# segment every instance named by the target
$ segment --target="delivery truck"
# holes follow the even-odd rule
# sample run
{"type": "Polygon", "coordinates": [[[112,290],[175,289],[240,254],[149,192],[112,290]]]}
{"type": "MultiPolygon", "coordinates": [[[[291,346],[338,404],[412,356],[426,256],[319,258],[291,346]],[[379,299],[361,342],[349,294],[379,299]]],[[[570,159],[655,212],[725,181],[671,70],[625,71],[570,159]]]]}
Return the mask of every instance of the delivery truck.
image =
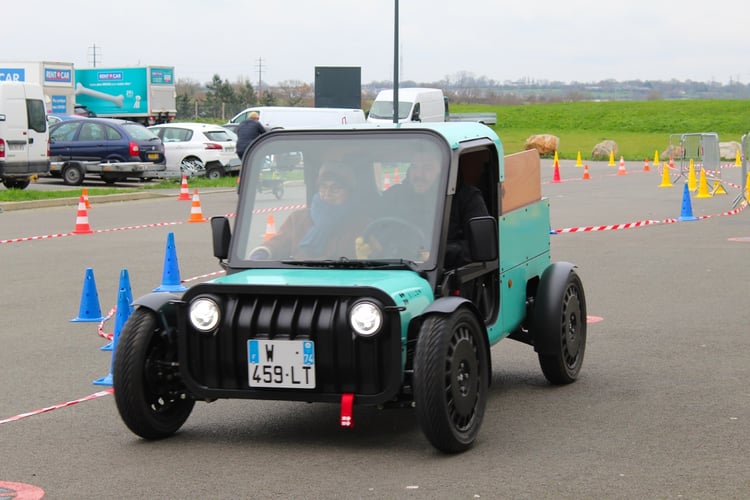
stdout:
{"type": "Polygon", "coordinates": [[[46,113],[65,114],[73,114],[75,102],[74,85],[74,70],[73,63],[44,61],[38,62],[25,61],[21,62],[0,62],[0,82],[23,82],[40,85],[43,93],[45,104],[46,113]]]}
{"type": "Polygon", "coordinates": [[[35,176],[48,173],[50,168],[47,121],[46,123],[44,100],[41,85],[18,81],[1,81],[0,86],[0,180],[7,189],[25,189],[35,176]]]}
{"type": "Polygon", "coordinates": [[[75,100],[77,105],[83,106],[100,117],[119,118],[138,122],[147,125],[166,123],[174,119],[176,112],[176,91],[173,66],[145,66],[143,67],[96,68],[75,69],[75,100]]]}

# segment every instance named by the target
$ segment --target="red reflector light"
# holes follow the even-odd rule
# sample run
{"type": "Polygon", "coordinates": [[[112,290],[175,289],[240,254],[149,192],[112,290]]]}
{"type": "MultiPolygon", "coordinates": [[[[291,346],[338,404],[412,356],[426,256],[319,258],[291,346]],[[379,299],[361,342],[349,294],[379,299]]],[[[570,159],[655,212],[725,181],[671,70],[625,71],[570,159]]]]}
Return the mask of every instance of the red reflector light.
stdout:
{"type": "Polygon", "coordinates": [[[205,143],[205,149],[208,150],[222,150],[223,148],[224,147],[220,144],[214,143],[205,143]]]}
{"type": "Polygon", "coordinates": [[[0,139],[0,158],[4,158],[5,156],[5,143],[3,139],[0,139]]]}
{"type": "Polygon", "coordinates": [[[129,154],[132,156],[139,156],[140,152],[140,150],[138,144],[134,142],[130,142],[129,145],[129,154]]]}

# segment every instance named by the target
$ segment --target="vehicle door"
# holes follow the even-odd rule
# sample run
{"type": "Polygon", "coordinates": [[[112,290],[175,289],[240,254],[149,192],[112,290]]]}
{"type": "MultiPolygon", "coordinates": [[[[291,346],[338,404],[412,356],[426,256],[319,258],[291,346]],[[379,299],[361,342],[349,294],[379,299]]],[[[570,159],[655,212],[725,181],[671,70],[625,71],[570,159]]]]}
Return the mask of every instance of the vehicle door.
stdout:
{"type": "Polygon", "coordinates": [[[30,165],[41,165],[48,162],[48,130],[47,126],[45,104],[42,99],[26,98],[26,108],[28,125],[27,134],[27,145],[28,161],[30,165]]]}
{"type": "Polygon", "coordinates": [[[130,149],[129,140],[119,131],[116,128],[109,125],[105,125],[103,126],[106,139],[106,159],[113,160],[120,160],[129,161],[130,149]]]}
{"type": "Polygon", "coordinates": [[[63,160],[73,159],[75,138],[82,123],[78,121],[70,121],[66,122],[61,122],[50,129],[50,148],[51,156],[63,160]]]}
{"type": "Polygon", "coordinates": [[[104,125],[93,122],[82,122],[76,139],[72,144],[71,155],[73,159],[85,161],[99,161],[107,157],[109,153],[106,138],[106,131],[104,125]]]}

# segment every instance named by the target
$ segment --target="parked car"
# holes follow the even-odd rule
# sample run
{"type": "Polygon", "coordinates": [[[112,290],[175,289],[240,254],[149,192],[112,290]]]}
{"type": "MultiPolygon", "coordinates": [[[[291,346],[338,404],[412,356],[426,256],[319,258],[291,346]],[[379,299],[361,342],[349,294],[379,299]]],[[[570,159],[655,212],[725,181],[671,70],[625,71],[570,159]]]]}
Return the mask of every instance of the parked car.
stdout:
{"type": "MultiPolygon", "coordinates": [[[[82,162],[133,163],[152,163],[161,165],[165,164],[164,147],[160,138],[140,124],[120,119],[92,118],[78,118],[53,124],[50,128],[50,158],[53,163],[75,163],[76,173],[82,176],[87,172],[82,162]]],[[[114,171],[101,171],[101,177],[106,182],[116,182],[129,177],[145,178],[140,169],[129,169],[132,173],[140,172],[137,176],[121,169],[114,171]]],[[[50,171],[53,176],[63,176],[67,183],[78,184],[80,179],[65,178],[65,167],[50,171]]]]}
{"type": "Polygon", "coordinates": [[[97,117],[96,113],[88,109],[88,107],[84,105],[80,105],[76,104],[74,108],[74,111],[75,115],[83,117],[97,117]]]}
{"type": "Polygon", "coordinates": [[[236,136],[221,126],[202,123],[171,123],[152,126],[148,128],[161,139],[164,144],[168,171],[185,171],[204,170],[207,178],[218,178],[231,173],[239,172],[240,161],[236,154],[236,136]]]}
{"type": "Polygon", "coordinates": [[[82,116],[76,115],[69,115],[63,114],[53,113],[51,114],[47,114],[47,122],[50,126],[54,124],[62,121],[66,121],[80,118],[82,116]]]}

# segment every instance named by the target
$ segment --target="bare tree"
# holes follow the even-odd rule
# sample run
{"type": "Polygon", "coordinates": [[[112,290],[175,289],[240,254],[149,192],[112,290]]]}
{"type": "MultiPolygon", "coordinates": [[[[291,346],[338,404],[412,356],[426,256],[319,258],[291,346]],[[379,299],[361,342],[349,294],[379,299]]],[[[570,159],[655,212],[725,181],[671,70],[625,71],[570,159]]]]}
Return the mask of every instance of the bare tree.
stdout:
{"type": "Polygon", "coordinates": [[[281,100],[290,106],[297,106],[304,103],[304,101],[313,98],[311,86],[310,85],[299,80],[287,80],[279,83],[277,87],[281,100]]]}

